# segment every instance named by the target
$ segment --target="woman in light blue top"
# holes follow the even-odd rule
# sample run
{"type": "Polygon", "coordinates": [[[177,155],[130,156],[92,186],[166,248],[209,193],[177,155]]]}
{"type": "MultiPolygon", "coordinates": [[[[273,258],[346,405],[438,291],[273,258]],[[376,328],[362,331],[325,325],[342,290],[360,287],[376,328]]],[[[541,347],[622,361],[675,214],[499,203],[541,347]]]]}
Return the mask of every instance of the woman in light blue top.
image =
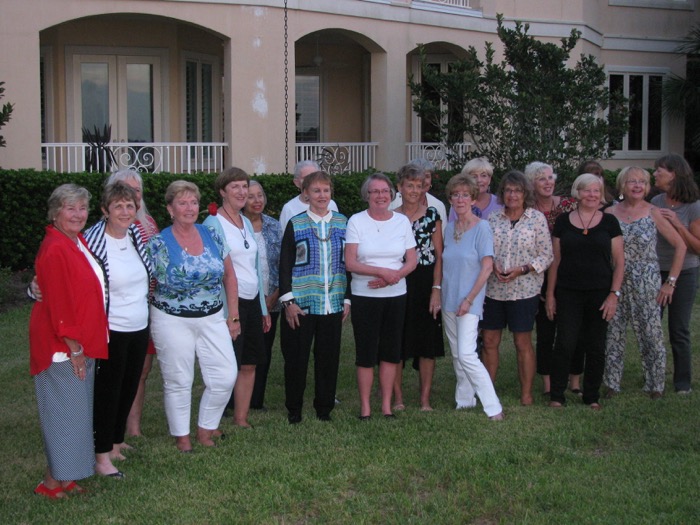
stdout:
{"type": "Polygon", "coordinates": [[[471,208],[479,193],[479,188],[475,180],[468,175],[461,174],[453,177],[447,184],[446,191],[457,217],[455,221],[448,224],[445,233],[443,258],[442,307],[443,322],[450,345],[457,381],[455,397],[458,409],[474,407],[478,395],[486,415],[493,420],[503,419],[502,407],[497,396],[488,372],[477,356],[476,347],[479,320],[482,316],[486,282],[492,271],[493,261],[493,243],[491,231],[487,222],[474,216],[471,208]]]}

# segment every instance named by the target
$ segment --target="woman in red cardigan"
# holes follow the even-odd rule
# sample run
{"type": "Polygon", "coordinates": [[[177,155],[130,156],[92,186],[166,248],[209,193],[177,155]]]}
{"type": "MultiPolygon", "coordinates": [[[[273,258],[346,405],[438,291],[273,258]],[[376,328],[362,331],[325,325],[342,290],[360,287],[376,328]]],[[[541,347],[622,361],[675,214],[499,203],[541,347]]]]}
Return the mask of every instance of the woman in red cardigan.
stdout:
{"type": "Polygon", "coordinates": [[[39,415],[48,466],[43,480],[35,489],[35,493],[53,499],[66,497],[68,493],[80,493],[85,491],[75,481],[93,475],[95,461],[93,439],[92,412],[93,401],[94,359],[108,357],[107,342],[108,327],[105,310],[104,275],[102,268],[89,251],[80,232],[86,224],[90,194],[86,189],[72,184],[65,184],[55,189],[48,201],[48,218],[51,223],[46,229],[46,235],[40,247],[35,263],[38,285],[42,292],[42,301],[34,303],[30,321],[30,373],[34,376],[39,415]]]}

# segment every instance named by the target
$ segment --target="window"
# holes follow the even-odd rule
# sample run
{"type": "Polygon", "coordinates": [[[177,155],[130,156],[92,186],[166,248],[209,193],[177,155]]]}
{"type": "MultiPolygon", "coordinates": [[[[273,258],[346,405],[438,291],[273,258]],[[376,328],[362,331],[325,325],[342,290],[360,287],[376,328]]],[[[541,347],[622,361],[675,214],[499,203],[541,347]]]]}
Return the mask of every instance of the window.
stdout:
{"type": "Polygon", "coordinates": [[[162,111],[165,102],[164,95],[166,91],[162,71],[167,71],[167,55],[164,51],[120,48],[95,48],[67,47],[66,54],[67,114],[68,118],[67,129],[69,141],[79,142],[84,140],[82,128],[92,131],[96,127],[101,130],[105,126],[111,126],[111,141],[133,143],[156,142],[161,141],[165,118],[162,111]]]}
{"type": "MultiPolygon", "coordinates": [[[[435,122],[429,122],[422,119],[413,112],[412,138],[414,142],[436,143],[440,141],[440,130],[435,122]]],[[[435,71],[446,73],[450,71],[455,60],[454,56],[448,55],[428,55],[426,58],[427,67],[435,71]]],[[[441,110],[449,121],[458,121],[464,118],[460,107],[448,108],[441,102],[441,110]]],[[[420,58],[414,55],[412,66],[413,77],[418,81],[422,80],[420,58]]],[[[439,94],[434,90],[425,94],[427,97],[432,99],[436,102],[440,101],[439,94]]],[[[463,142],[463,137],[451,136],[447,139],[451,142],[463,142]]],[[[430,85],[426,89],[431,90],[430,85]]]]}
{"type": "Polygon", "coordinates": [[[634,7],[650,8],[671,9],[694,10],[695,0],[609,0],[609,6],[634,7]]]}
{"type": "Polygon", "coordinates": [[[319,74],[310,74],[297,72],[295,80],[295,109],[296,131],[296,143],[312,143],[321,141],[320,78],[319,74]]]}
{"type": "Polygon", "coordinates": [[[187,142],[212,142],[216,134],[215,117],[218,113],[216,109],[218,97],[215,88],[218,76],[216,64],[213,57],[209,57],[190,55],[185,62],[185,102],[185,126],[187,142]]]}
{"type": "Polygon", "coordinates": [[[639,157],[655,157],[663,150],[666,138],[665,122],[662,116],[661,92],[663,79],[667,71],[644,71],[629,70],[625,71],[609,71],[609,88],[611,92],[621,94],[628,99],[629,119],[627,134],[618,142],[611,145],[616,152],[616,158],[639,157]]]}

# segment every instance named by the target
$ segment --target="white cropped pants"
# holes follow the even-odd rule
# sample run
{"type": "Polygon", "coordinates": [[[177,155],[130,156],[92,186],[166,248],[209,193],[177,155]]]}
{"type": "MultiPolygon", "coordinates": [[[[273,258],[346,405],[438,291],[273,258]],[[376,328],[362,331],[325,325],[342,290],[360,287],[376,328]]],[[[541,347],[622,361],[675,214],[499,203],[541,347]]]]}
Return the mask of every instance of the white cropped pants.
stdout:
{"type": "Polygon", "coordinates": [[[237,366],[231,337],[222,311],[202,318],[188,318],[173,316],[151,306],[150,311],[151,333],[156,349],[164,385],[164,403],[170,434],[174,436],[182,436],[189,435],[195,360],[195,355],[198,360],[205,388],[200,403],[198,421],[198,427],[210,430],[217,429],[227,403],[231,395],[237,376],[237,366]]]}

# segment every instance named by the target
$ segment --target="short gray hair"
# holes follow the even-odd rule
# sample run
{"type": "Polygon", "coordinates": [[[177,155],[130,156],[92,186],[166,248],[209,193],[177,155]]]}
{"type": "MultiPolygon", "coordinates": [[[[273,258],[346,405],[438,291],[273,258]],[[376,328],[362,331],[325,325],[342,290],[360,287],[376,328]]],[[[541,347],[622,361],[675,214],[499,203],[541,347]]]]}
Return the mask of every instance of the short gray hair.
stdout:
{"type": "Polygon", "coordinates": [[[91,195],[87,189],[78,185],[69,183],[61,185],[54,189],[48,200],[48,208],[47,217],[49,222],[53,222],[61,209],[64,205],[79,202],[84,202],[89,203],[91,195]]]}
{"type": "Polygon", "coordinates": [[[476,171],[485,171],[489,176],[493,176],[494,169],[493,166],[486,157],[478,157],[468,161],[465,165],[461,171],[462,174],[471,174],[476,171]]]}
{"type": "Polygon", "coordinates": [[[393,201],[396,195],[396,192],[393,184],[391,180],[388,176],[381,172],[375,172],[367,177],[363,183],[360,190],[361,196],[364,201],[369,202],[369,186],[371,182],[376,180],[385,182],[388,186],[390,190],[391,196],[391,200],[393,201]]]}
{"type": "Polygon", "coordinates": [[[415,166],[419,168],[432,174],[435,172],[435,164],[431,161],[427,159],[423,158],[417,158],[410,160],[408,164],[415,166]]]}
{"type": "Polygon", "coordinates": [[[525,167],[524,174],[529,180],[531,182],[535,182],[547,169],[551,169],[556,181],[557,176],[554,172],[553,167],[549,164],[543,162],[535,161],[530,163],[525,167]]]}
{"type": "Polygon", "coordinates": [[[319,165],[316,161],[312,160],[302,160],[295,165],[294,170],[294,179],[297,180],[301,177],[301,172],[304,168],[309,167],[313,167],[315,171],[322,171],[319,165]]]}
{"type": "Polygon", "coordinates": [[[572,186],[571,195],[575,199],[579,200],[579,192],[596,183],[600,188],[601,194],[601,204],[606,204],[605,195],[605,191],[603,179],[595,174],[586,173],[578,176],[574,181],[572,186]]]}
{"type": "Polygon", "coordinates": [[[264,201],[263,210],[266,206],[267,204],[267,197],[264,188],[260,182],[254,179],[250,179],[248,187],[250,191],[253,187],[258,186],[260,187],[263,197],[264,201]]]}

